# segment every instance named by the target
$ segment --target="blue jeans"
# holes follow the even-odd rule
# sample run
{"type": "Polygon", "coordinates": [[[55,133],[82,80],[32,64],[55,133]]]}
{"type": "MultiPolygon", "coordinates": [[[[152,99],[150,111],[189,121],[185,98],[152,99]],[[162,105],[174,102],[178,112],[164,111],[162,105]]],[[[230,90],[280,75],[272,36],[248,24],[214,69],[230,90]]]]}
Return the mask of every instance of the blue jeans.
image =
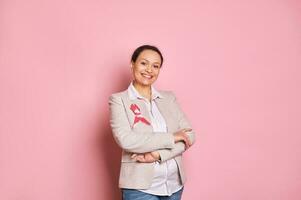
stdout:
{"type": "Polygon", "coordinates": [[[184,187],[184,185],[180,190],[174,193],[170,196],[160,196],[147,193],[134,189],[121,188],[122,196],[122,200],[180,200],[181,198],[184,187]]]}

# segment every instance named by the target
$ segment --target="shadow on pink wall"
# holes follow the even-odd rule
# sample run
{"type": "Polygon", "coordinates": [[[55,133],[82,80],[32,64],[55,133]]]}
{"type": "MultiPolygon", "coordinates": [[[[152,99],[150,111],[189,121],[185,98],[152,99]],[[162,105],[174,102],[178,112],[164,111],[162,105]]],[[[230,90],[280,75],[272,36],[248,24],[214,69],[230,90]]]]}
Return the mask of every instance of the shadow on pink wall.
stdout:
{"type": "Polygon", "coordinates": [[[106,174],[106,178],[102,177],[99,177],[99,180],[101,180],[101,185],[105,184],[107,186],[106,190],[101,190],[107,194],[101,194],[101,196],[111,197],[111,199],[121,199],[121,192],[119,187],[118,189],[118,183],[120,166],[121,154],[121,148],[117,144],[114,139],[112,133],[109,120],[110,117],[108,100],[110,95],[117,92],[125,90],[128,86],[131,80],[130,74],[128,72],[128,67],[125,66],[120,68],[125,70],[115,75],[111,75],[114,84],[112,84],[113,88],[106,89],[107,94],[105,96],[107,98],[100,102],[108,102],[100,107],[106,107],[101,111],[106,111],[101,113],[101,120],[99,125],[97,137],[96,142],[97,151],[99,155],[97,158],[99,158],[99,163],[104,163],[102,169],[106,174]]]}

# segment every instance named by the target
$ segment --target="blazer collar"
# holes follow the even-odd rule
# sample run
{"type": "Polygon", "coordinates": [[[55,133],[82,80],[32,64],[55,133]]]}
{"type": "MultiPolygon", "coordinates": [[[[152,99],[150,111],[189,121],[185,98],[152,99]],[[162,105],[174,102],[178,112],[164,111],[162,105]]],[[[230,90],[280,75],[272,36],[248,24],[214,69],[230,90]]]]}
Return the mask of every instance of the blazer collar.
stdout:
{"type": "MultiPolygon", "coordinates": [[[[127,90],[129,98],[131,99],[129,100],[140,99],[145,99],[146,101],[146,98],[139,94],[139,93],[136,89],[133,84],[133,81],[131,81],[130,85],[129,85],[127,90]]],[[[162,94],[157,90],[155,89],[153,85],[151,85],[152,96],[152,100],[154,100],[158,98],[164,98],[162,94]]]]}
{"type": "MultiPolygon", "coordinates": [[[[138,98],[140,97],[145,99],[146,98],[140,96],[140,95],[131,83],[128,88],[123,94],[124,96],[124,102],[126,107],[127,107],[131,117],[135,117],[131,110],[129,109],[132,103],[136,104],[140,107],[142,115],[149,121],[150,121],[150,116],[146,106],[145,105],[144,101],[140,101],[142,100],[138,98]]],[[[174,130],[176,125],[173,120],[172,115],[172,114],[168,108],[171,106],[170,102],[163,93],[160,93],[152,87],[153,90],[155,95],[152,97],[156,97],[154,100],[160,112],[164,118],[166,122],[167,127],[167,131],[174,130]]],[[[143,131],[152,130],[152,126],[145,126],[143,131]]]]}

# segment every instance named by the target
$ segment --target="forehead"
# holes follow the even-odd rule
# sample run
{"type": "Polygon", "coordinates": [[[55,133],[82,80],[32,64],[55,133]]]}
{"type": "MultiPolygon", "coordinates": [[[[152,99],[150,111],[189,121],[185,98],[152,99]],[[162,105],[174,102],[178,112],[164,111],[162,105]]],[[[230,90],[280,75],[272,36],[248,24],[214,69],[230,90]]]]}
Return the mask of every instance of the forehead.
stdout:
{"type": "Polygon", "coordinates": [[[159,54],[160,53],[155,52],[157,51],[149,50],[144,50],[139,54],[138,58],[139,60],[144,59],[145,59],[151,62],[156,62],[161,63],[161,58],[159,54]]]}

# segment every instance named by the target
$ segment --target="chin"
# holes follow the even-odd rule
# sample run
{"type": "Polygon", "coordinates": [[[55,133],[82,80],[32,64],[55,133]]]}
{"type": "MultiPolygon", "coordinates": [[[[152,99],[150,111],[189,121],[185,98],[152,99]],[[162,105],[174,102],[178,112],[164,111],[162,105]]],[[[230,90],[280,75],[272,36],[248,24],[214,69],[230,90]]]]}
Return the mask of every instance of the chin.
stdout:
{"type": "Polygon", "coordinates": [[[144,86],[150,86],[156,81],[148,80],[150,81],[145,80],[141,80],[143,81],[138,81],[138,83],[144,86]]]}

